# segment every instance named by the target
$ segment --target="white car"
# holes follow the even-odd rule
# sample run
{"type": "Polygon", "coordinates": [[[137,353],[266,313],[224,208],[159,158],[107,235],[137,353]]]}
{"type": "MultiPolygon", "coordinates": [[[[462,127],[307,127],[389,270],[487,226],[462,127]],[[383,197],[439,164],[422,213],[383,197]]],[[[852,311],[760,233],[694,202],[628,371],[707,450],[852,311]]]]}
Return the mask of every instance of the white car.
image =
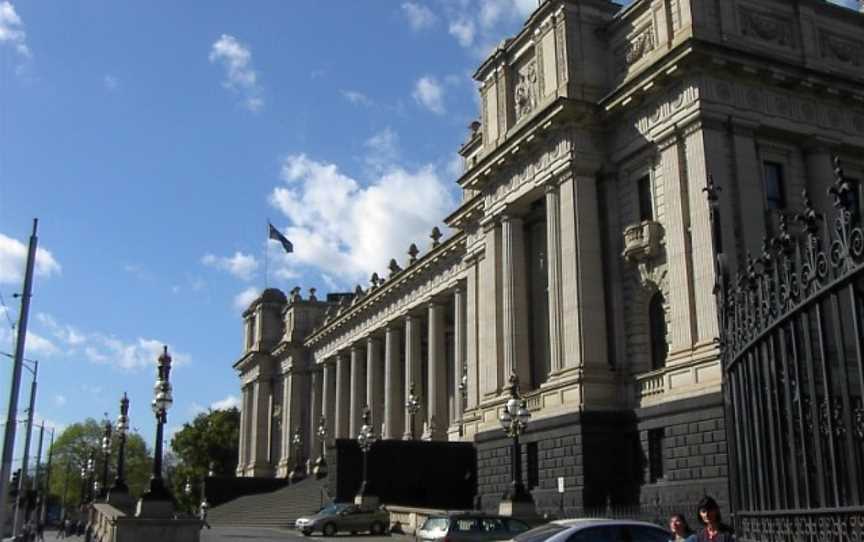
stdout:
{"type": "Polygon", "coordinates": [[[512,538],[516,542],[668,542],[672,536],[669,532],[653,524],[639,521],[604,519],[566,519],[551,522],[522,533],[512,538]]]}

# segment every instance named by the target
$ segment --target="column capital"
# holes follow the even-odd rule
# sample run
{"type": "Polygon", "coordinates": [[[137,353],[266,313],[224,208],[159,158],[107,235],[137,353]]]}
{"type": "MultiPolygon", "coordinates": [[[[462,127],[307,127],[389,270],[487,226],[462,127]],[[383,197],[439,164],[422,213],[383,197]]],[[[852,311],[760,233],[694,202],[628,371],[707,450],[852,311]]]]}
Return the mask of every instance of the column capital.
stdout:
{"type": "Polygon", "coordinates": [[[358,352],[364,350],[364,346],[359,341],[352,343],[349,347],[350,353],[353,354],[354,352],[358,352]]]}
{"type": "Polygon", "coordinates": [[[378,336],[372,333],[375,333],[373,332],[371,333],[365,337],[365,341],[367,345],[369,345],[377,343],[381,343],[381,337],[378,336]]]}

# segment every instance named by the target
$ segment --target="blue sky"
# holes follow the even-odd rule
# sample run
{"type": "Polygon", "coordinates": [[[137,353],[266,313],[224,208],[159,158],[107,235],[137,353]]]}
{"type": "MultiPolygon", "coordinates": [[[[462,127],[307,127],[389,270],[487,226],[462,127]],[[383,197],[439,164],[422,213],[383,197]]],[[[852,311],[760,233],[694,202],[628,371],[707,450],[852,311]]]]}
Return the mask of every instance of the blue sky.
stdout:
{"type": "MultiPolygon", "coordinates": [[[[450,211],[457,200],[455,154],[479,108],[470,75],[491,46],[517,30],[537,0],[452,0],[297,2],[268,1],[148,2],[0,0],[0,293],[8,311],[0,307],[0,352],[14,350],[9,320],[16,321],[25,243],[34,217],[40,218],[40,252],[26,356],[41,361],[37,417],[59,427],[107,412],[115,418],[119,396],[126,390],[132,399],[132,423],[150,443],[154,432],[149,406],[157,351],[165,343],[175,355],[175,406],[169,414],[169,431],[208,407],[232,404],[239,391],[231,366],[241,352],[240,308],[264,285],[263,259],[267,218],[294,242],[295,254],[285,258],[277,244],[269,247],[269,284],[285,289],[351,290],[394,257],[402,259],[410,242],[426,247],[428,230],[450,211]]],[[[5,411],[11,363],[4,362],[1,404],[5,411]]]]}

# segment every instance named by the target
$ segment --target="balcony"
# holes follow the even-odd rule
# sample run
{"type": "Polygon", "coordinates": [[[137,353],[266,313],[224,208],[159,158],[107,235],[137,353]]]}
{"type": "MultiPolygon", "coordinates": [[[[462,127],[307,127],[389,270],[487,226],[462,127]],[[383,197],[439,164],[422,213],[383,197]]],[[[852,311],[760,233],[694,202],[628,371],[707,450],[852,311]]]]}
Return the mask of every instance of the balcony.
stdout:
{"type": "Polygon", "coordinates": [[[623,255],[626,260],[636,263],[643,263],[654,258],[659,254],[660,248],[660,244],[663,234],[663,228],[661,224],[652,220],[648,220],[635,224],[631,224],[624,229],[624,248],[623,255]]]}

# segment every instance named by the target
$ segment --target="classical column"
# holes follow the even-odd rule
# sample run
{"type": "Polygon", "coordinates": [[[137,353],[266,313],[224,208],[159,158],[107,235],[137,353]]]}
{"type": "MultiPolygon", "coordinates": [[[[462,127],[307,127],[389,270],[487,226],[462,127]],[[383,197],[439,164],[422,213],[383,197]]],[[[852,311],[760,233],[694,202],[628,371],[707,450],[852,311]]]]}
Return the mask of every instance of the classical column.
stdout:
{"type": "Polygon", "coordinates": [[[350,416],[350,364],[349,358],[345,354],[341,353],[336,356],[336,386],[335,409],[335,430],[334,438],[349,438],[350,416]]]}
{"type": "Polygon", "coordinates": [[[349,438],[356,438],[362,425],[362,416],[363,408],[366,404],[366,361],[363,348],[359,343],[351,344],[350,351],[351,376],[350,383],[350,395],[349,438]]]}
{"type": "Polygon", "coordinates": [[[323,390],[323,373],[320,368],[313,365],[311,374],[310,375],[311,381],[309,403],[309,414],[308,421],[305,428],[304,445],[306,452],[306,457],[311,457],[318,454],[314,451],[317,449],[317,431],[318,423],[323,411],[323,406],[321,402],[323,390]]]}
{"type": "Polygon", "coordinates": [[[400,330],[391,322],[386,325],[385,332],[384,363],[385,364],[384,375],[385,380],[384,389],[385,398],[384,403],[384,430],[381,438],[389,439],[400,438],[404,425],[405,402],[404,391],[404,383],[400,352],[400,330]]]}
{"type": "Polygon", "coordinates": [[[453,318],[454,323],[453,338],[454,343],[453,370],[454,410],[453,415],[453,419],[456,424],[461,423],[463,412],[463,392],[461,388],[463,375],[467,374],[465,360],[465,292],[460,282],[453,290],[454,311],[453,318]]]}
{"type": "Polygon", "coordinates": [[[279,460],[280,475],[285,476],[293,468],[293,464],[291,460],[293,453],[293,447],[291,443],[291,439],[295,428],[293,424],[295,414],[293,406],[295,401],[295,390],[293,374],[293,369],[290,369],[282,375],[282,396],[281,400],[282,410],[282,417],[281,421],[282,425],[279,460]]]}
{"type": "Polygon", "coordinates": [[[478,393],[479,389],[478,360],[478,297],[477,278],[479,266],[475,257],[466,262],[467,268],[465,294],[466,305],[465,310],[465,362],[467,366],[467,390],[466,407],[470,409],[475,408],[479,401],[478,393]]]}
{"type": "Polygon", "coordinates": [[[557,184],[547,185],[545,201],[546,205],[547,262],[548,280],[549,339],[550,373],[554,375],[563,369],[562,343],[563,339],[562,330],[563,332],[561,309],[561,252],[560,233],[561,229],[559,191],[557,184]]]}
{"type": "Polygon", "coordinates": [[[373,428],[375,429],[376,434],[381,434],[381,428],[384,421],[384,365],[382,357],[382,347],[381,340],[376,337],[368,337],[366,344],[366,402],[370,408],[373,428]]]}
{"type": "MultiPolygon", "coordinates": [[[[807,143],[804,149],[807,177],[807,185],[808,195],[817,210],[827,216],[833,216],[833,196],[829,195],[828,190],[834,181],[833,171],[834,167],[831,153],[827,143],[819,140],[812,140],[807,143]]],[[[791,176],[791,172],[786,172],[786,186],[782,188],[786,190],[787,207],[793,207],[790,205],[791,187],[789,181],[791,176]]],[[[754,255],[758,253],[754,251],[754,255]]]]}
{"type": "Polygon", "coordinates": [[[501,317],[499,304],[501,285],[501,274],[499,258],[500,250],[500,229],[493,219],[484,225],[485,242],[484,254],[480,264],[479,276],[477,281],[478,299],[478,355],[480,391],[486,397],[498,394],[502,380],[502,373],[500,365],[501,345],[501,317]]]}
{"type": "Polygon", "coordinates": [[[247,386],[243,385],[241,389],[240,410],[239,446],[238,455],[238,463],[236,471],[236,476],[243,476],[245,467],[247,460],[247,433],[248,419],[247,386]]]}
{"type": "Polygon", "coordinates": [[[502,319],[503,341],[503,368],[505,376],[515,372],[526,389],[531,381],[530,361],[528,351],[527,301],[523,222],[521,218],[504,214],[501,219],[502,235],[502,263],[501,267],[502,279],[502,319]]]}
{"type": "MultiPolygon", "coordinates": [[[[420,374],[421,364],[421,339],[420,320],[416,317],[409,314],[405,316],[404,324],[405,336],[405,395],[407,398],[412,382],[415,388],[415,394],[419,394],[422,389],[422,375],[420,374]]],[[[421,411],[415,418],[415,422],[413,430],[413,435],[419,435],[422,430],[422,425],[421,421],[424,414],[422,408],[421,411]]],[[[407,440],[411,438],[412,432],[410,425],[410,417],[405,415],[405,431],[403,438],[407,440]]]]}
{"type": "MultiPolygon", "coordinates": [[[[327,435],[328,442],[333,440],[334,436],[336,413],[336,370],[333,360],[325,360],[322,364],[322,373],[323,379],[321,393],[321,397],[322,413],[325,418],[327,435]]],[[[317,420],[313,420],[315,426],[317,427],[317,420]]]]}
{"type": "Polygon", "coordinates": [[[257,378],[253,384],[253,399],[254,403],[252,427],[253,427],[252,444],[253,476],[269,475],[271,466],[268,462],[269,451],[268,446],[269,442],[270,418],[269,405],[270,401],[269,382],[257,378]]]}
{"type": "Polygon", "coordinates": [[[424,435],[424,440],[441,440],[446,439],[446,432],[448,425],[447,402],[446,363],[446,351],[444,327],[444,309],[440,302],[431,301],[428,306],[428,368],[427,429],[424,435]]]}

